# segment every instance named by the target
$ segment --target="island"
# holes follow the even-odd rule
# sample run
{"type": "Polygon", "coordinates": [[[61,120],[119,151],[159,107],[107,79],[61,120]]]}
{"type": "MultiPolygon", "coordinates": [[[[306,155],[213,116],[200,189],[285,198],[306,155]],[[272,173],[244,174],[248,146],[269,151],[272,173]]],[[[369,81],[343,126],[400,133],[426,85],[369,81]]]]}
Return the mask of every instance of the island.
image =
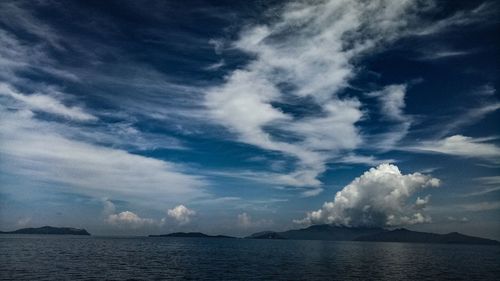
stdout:
{"type": "Polygon", "coordinates": [[[500,245],[499,241],[460,234],[461,233],[455,232],[444,234],[439,234],[413,231],[401,228],[390,231],[387,231],[371,235],[359,237],[354,240],[359,241],[386,242],[424,243],[430,243],[453,244],[470,244],[493,245],[500,245]]]}
{"type": "Polygon", "coordinates": [[[290,230],[281,232],[266,231],[253,234],[244,238],[251,239],[280,239],[303,240],[319,240],[342,241],[352,241],[361,236],[383,232],[385,230],[381,228],[353,227],[339,226],[326,224],[322,224],[320,225],[313,225],[306,228],[290,230]]]}
{"type": "Polygon", "coordinates": [[[172,237],[191,238],[219,238],[232,239],[236,237],[234,237],[222,235],[209,235],[199,232],[175,232],[175,233],[156,235],[150,235],[147,237],[172,237]]]}
{"type": "Polygon", "coordinates": [[[81,235],[90,236],[91,234],[84,229],[80,229],[68,227],[62,227],[42,226],[44,227],[34,228],[24,228],[13,231],[5,231],[7,232],[0,231],[0,234],[27,234],[58,235],[81,235]]]}
{"type": "Polygon", "coordinates": [[[250,239],[288,239],[276,232],[270,231],[264,231],[262,232],[255,233],[245,238],[250,239]]]}
{"type": "Polygon", "coordinates": [[[279,239],[302,240],[318,240],[341,241],[380,242],[424,243],[457,244],[500,245],[499,241],[466,235],[455,232],[445,234],[441,234],[413,231],[404,228],[389,230],[382,228],[356,227],[352,227],[323,224],[321,225],[313,225],[305,228],[280,232],[268,231],[258,232],[244,238],[247,239],[279,239]]]}

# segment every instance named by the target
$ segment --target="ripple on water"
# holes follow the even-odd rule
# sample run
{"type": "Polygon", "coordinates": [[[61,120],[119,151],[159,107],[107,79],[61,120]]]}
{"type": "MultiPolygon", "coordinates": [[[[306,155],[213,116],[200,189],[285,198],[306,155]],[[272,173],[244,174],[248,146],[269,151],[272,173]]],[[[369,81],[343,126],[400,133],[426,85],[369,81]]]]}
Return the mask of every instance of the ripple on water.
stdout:
{"type": "Polygon", "coordinates": [[[500,272],[500,247],[492,246],[415,244],[393,243],[315,241],[267,240],[178,238],[131,238],[13,235],[2,235],[0,239],[0,280],[124,280],[128,279],[143,280],[350,280],[499,280],[500,272]]]}

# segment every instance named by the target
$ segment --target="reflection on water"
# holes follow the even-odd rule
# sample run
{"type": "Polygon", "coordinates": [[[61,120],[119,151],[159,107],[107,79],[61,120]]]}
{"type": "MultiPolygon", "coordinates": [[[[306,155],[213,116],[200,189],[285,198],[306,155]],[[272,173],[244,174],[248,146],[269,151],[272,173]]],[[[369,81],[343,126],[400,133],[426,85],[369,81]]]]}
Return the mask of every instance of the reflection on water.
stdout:
{"type": "Polygon", "coordinates": [[[180,238],[136,238],[55,236],[16,235],[1,235],[0,240],[0,280],[121,280],[128,279],[157,280],[174,279],[201,280],[377,280],[499,280],[500,272],[500,247],[492,246],[413,244],[395,243],[312,241],[221,239],[180,238]]]}

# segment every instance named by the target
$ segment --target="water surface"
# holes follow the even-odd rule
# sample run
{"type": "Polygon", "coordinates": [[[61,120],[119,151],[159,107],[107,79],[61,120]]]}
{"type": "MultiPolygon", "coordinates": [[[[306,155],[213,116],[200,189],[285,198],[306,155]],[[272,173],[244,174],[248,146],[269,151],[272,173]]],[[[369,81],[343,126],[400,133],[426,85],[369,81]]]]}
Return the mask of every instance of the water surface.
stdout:
{"type": "Polygon", "coordinates": [[[422,280],[500,280],[500,247],[494,246],[418,244],[362,242],[267,240],[180,238],[52,236],[27,235],[0,235],[0,280],[7,280],[203,280],[422,280]]]}

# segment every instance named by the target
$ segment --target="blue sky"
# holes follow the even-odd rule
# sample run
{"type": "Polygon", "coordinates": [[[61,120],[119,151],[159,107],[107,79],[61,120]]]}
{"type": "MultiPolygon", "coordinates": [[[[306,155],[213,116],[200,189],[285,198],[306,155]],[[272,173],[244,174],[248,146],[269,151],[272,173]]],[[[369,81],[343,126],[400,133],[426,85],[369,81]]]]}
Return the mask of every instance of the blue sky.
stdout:
{"type": "Polygon", "coordinates": [[[28,226],[54,225],[83,227],[96,234],[141,234],[187,231],[241,235],[267,229],[279,230],[321,223],[355,226],[407,227],[412,229],[439,232],[454,231],[500,239],[500,163],[498,74],[499,50],[499,5],[493,1],[330,1],[2,1],[0,8],[0,227],[5,230],[28,226]]]}

